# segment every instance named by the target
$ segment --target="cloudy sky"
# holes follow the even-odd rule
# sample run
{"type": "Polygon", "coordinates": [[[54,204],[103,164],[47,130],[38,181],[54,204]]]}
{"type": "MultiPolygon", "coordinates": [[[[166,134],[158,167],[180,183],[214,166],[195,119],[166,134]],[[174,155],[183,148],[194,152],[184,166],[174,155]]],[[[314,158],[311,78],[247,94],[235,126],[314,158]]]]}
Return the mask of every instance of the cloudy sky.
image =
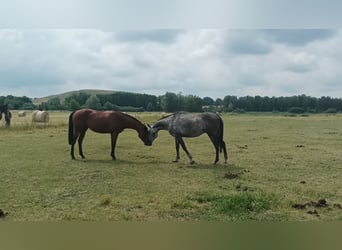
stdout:
{"type": "MultiPolygon", "coordinates": [[[[13,7],[3,4],[0,20],[4,25],[0,26],[0,95],[10,95],[40,97],[80,89],[99,89],[125,91],[162,95],[167,91],[171,92],[196,95],[202,97],[222,98],[226,95],[240,95],[283,96],[304,94],[314,96],[324,96],[342,97],[342,30],[334,26],[334,19],[329,23],[317,24],[315,20],[329,20],[329,18],[304,18],[312,16],[324,9],[319,0],[309,1],[312,10],[297,3],[295,8],[280,0],[271,9],[268,0],[258,0],[265,5],[247,5],[245,0],[237,1],[227,1],[235,3],[234,8],[216,0],[204,2],[196,12],[191,7],[198,6],[197,1],[180,9],[182,1],[172,5],[150,0],[141,2],[151,4],[137,7],[148,11],[128,11],[131,16],[121,14],[127,10],[131,10],[134,2],[130,0],[113,7],[113,1],[100,0],[96,1],[76,1],[79,5],[68,12],[69,1],[50,1],[31,0],[40,6],[49,4],[46,11],[29,4],[13,7]],[[84,15],[82,20],[69,24],[65,19],[84,15]],[[88,6],[83,3],[91,3],[85,11],[80,12],[78,7],[88,6]],[[17,19],[11,20],[11,12],[16,11],[17,19]],[[51,25],[50,16],[58,16],[56,26],[54,18],[51,25]],[[93,25],[86,20],[103,20],[93,25]],[[297,25],[295,17],[301,17],[301,25],[297,25]],[[108,22],[112,16],[116,16],[115,22],[108,22]],[[292,19],[283,14],[292,12],[292,19]],[[250,18],[242,18],[238,11],[242,13],[250,18]],[[107,23],[115,23],[114,26],[106,26],[107,23]],[[178,14],[169,14],[170,9],[178,14]],[[282,25],[283,20],[287,20],[286,25],[282,25]],[[140,26],[140,20],[146,21],[140,26]],[[120,22],[126,25],[120,26],[120,22]]],[[[337,8],[329,8],[336,12],[337,8]]]]}

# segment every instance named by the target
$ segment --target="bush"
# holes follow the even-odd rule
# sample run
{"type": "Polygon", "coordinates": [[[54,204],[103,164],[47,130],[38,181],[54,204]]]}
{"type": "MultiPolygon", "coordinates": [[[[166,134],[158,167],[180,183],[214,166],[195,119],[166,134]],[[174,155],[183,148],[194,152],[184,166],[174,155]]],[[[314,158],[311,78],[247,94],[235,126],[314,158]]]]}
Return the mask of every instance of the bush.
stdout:
{"type": "Polygon", "coordinates": [[[304,113],[305,112],[303,108],[297,107],[292,107],[287,111],[290,113],[297,113],[295,114],[304,113]]]}
{"type": "Polygon", "coordinates": [[[236,110],[235,108],[233,112],[236,113],[245,113],[245,110],[244,109],[236,108],[236,110]]]}
{"type": "Polygon", "coordinates": [[[317,110],[315,109],[308,108],[307,111],[309,113],[313,113],[311,114],[316,113],[317,113],[317,110]]]}
{"type": "Polygon", "coordinates": [[[334,108],[330,108],[326,110],[325,109],[324,113],[337,113],[337,110],[334,108]]]}
{"type": "Polygon", "coordinates": [[[143,112],[145,111],[143,107],[137,107],[127,106],[123,106],[113,105],[113,110],[117,111],[126,112],[143,112]]]}

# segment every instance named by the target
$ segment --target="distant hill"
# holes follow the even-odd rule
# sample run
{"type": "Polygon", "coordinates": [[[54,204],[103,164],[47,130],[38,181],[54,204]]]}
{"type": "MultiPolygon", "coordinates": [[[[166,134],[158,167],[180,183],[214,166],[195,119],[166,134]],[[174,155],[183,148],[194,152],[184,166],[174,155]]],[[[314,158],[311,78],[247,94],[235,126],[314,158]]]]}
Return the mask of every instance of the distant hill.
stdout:
{"type": "Polygon", "coordinates": [[[79,92],[85,93],[90,95],[103,94],[111,94],[116,92],[118,91],[104,90],[86,89],[81,90],[71,91],[59,94],[53,95],[48,96],[39,98],[35,98],[32,100],[33,104],[37,105],[42,103],[44,102],[48,102],[48,100],[53,99],[51,98],[58,98],[63,102],[65,98],[66,98],[74,94],[81,93],[79,92]]]}

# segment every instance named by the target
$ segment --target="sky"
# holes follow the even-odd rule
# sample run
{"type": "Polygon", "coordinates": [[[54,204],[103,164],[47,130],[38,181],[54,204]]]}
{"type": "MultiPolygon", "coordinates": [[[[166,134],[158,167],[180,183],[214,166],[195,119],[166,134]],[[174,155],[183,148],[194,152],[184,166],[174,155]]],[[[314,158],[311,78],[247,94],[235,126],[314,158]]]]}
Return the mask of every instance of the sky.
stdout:
{"type": "MultiPolygon", "coordinates": [[[[219,0],[213,0],[199,6],[197,15],[192,9],[194,3],[180,7],[176,4],[163,6],[159,1],[147,1],[146,11],[132,11],[133,1],[127,1],[118,8],[114,8],[113,1],[97,0],[101,4],[93,5],[89,1],[82,13],[71,11],[68,15],[66,2],[61,0],[48,8],[34,8],[30,5],[15,7],[20,15],[14,20],[5,18],[13,11],[9,5],[5,5],[0,16],[0,64],[0,95],[9,95],[35,97],[42,97],[80,89],[97,89],[133,92],[160,95],[171,92],[202,97],[223,98],[227,95],[246,96],[287,96],[304,94],[318,97],[323,96],[342,97],[342,31],[333,18],[327,23],[317,23],[317,18],[308,18],[323,9],[319,0],[310,1],[312,8],[308,9],[299,5],[301,12],[286,3],[270,6],[268,0],[261,0],[263,5],[245,6],[246,1],[228,1],[234,4],[229,7],[224,3],[211,5],[219,0]],[[84,15],[79,21],[65,22],[72,14],[78,17],[84,15]],[[244,19],[233,10],[242,11],[249,16],[244,19]],[[121,26],[116,22],[110,27],[108,20],[124,22],[121,26]],[[98,21],[94,23],[88,22],[89,16],[98,21]],[[293,18],[286,18],[289,12],[294,12],[293,18]],[[114,19],[110,19],[113,14],[110,9],[118,16],[114,19]],[[168,8],[179,14],[169,14],[168,8]],[[58,16],[57,20],[50,20],[50,16],[58,16]],[[126,11],[131,15],[119,14],[126,11]],[[102,15],[102,19],[94,18],[102,15]],[[284,25],[281,20],[287,20],[284,25]],[[63,13],[65,18],[59,16],[63,13]]],[[[32,0],[41,4],[50,1],[32,0]]]]}

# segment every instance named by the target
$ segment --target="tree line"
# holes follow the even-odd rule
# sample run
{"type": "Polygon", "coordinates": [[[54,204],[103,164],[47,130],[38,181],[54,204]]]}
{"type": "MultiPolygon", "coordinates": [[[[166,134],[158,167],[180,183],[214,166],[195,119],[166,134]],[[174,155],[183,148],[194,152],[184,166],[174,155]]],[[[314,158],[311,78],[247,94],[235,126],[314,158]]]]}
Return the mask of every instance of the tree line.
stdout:
{"type": "Polygon", "coordinates": [[[223,100],[223,104],[225,111],[230,112],[279,112],[302,113],[319,113],[326,112],[333,113],[342,111],[342,99],[323,96],[319,98],[302,95],[296,95],[298,96],[284,97],[275,97],[247,96],[243,97],[229,96],[225,96],[223,100]]]}
{"type": "Polygon", "coordinates": [[[201,98],[193,95],[185,95],[178,93],[168,92],[160,96],[126,92],[117,92],[110,94],[91,94],[81,91],[73,94],[67,97],[62,100],[58,97],[51,98],[46,102],[36,105],[33,103],[31,98],[25,96],[19,97],[10,95],[6,96],[0,96],[0,104],[8,104],[10,109],[23,110],[31,110],[35,109],[48,110],[67,110],[71,111],[83,108],[91,108],[99,110],[111,110],[133,112],[153,111],[174,112],[179,111],[200,112],[204,111],[223,112],[279,112],[302,113],[319,113],[326,112],[331,113],[342,112],[342,99],[323,96],[319,98],[302,95],[292,96],[288,97],[248,96],[239,97],[231,95],[227,95],[223,99],[219,98],[215,100],[210,97],[201,98]]]}

